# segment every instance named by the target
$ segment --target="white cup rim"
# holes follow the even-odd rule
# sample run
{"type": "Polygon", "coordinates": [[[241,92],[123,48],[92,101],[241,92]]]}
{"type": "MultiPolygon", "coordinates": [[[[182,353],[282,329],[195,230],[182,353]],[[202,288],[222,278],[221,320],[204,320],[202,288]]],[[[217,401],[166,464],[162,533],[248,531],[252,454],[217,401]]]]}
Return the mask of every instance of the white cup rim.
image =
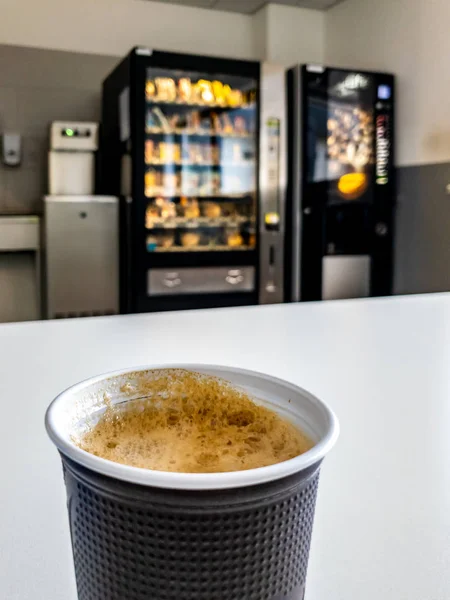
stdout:
{"type": "Polygon", "coordinates": [[[176,363],[144,366],[124,369],[92,377],[70,387],[58,395],[48,407],[45,417],[45,424],[48,435],[61,453],[78,464],[100,474],[119,480],[135,484],[159,488],[179,490],[214,490],[239,488],[271,482],[300,472],[320,463],[334,445],[339,435],[339,425],[336,415],[325,403],[299,386],[275,377],[254,371],[224,366],[204,364],[182,364],[176,363]],[[268,466],[242,471],[219,473],[181,473],[157,471],[129,466],[113,462],[91,454],[78,447],[61,424],[61,408],[82,391],[105,380],[122,376],[126,374],[158,369],[181,369],[214,375],[233,382],[233,377],[261,387],[265,385],[297,398],[304,404],[304,410],[312,411],[320,433],[313,448],[301,455],[283,462],[268,466]]]}

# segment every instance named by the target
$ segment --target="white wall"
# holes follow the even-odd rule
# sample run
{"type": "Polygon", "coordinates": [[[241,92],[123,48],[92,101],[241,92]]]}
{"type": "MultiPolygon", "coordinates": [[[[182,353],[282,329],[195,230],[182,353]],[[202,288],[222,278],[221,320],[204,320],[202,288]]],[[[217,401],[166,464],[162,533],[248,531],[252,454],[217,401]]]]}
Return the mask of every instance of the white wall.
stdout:
{"type": "Polygon", "coordinates": [[[450,69],[448,64],[450,56],[450,0],[347,0],[326,13],[325,59],[328,64],[394,72],[397,78],[397,165],[409,165],[450,161],[450,69]]]}
{"type": "Polygon", "coordinates": [[[266,6],[252,16],[253,44],[255,58],[256,57],[261,60],[266,59],[269,55],[269,50],[268,37],[269,33],[268,20],[268,11],[266,6]]]}
{"type": "Polygon", "coordinates": [[[290,65],[299,62],[322,62],[324,54],[325,14],[317,11],[286,6],[270,5],[254,15],[248,15],[139,0],[2,0],[0,19],[0,43],[90,53],[123,56],[134,46],[141,45],[166,50],[249,59],[269,60],[284,65],[290,65]]]}
{"type": "Polygon", "coordinates": [[[325,55],[325,13],[320,11],[271,4],[267,6],[268,40],[267,59],[275,63],[290,66],[300,63],[323,63],[325,55]]]}
{"type": "Polygon", "coordinates": [[[147,0],[2,0],[0,14],[0,43],[64,50],[123,56],[134,46],[142,45],[164,50],[228,56],[238,58],[254,58],[253,22],[251,16],[160,3],[147,0]]]}
{"type": "Polygon", "coordinates": [[[322,63],[324,59],[325,41],[325,13],[319,11],[279,5],[269,4],[253,16],[256,55],[270,62],[288,67],[300,63],[322,63]]]}

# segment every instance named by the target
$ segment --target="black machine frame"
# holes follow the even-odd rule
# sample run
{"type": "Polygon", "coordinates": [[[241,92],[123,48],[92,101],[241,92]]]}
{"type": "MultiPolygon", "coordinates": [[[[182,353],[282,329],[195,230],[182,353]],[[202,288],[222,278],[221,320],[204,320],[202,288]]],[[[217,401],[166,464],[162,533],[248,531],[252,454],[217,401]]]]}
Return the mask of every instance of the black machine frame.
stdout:
{"type": "MultiPolygon", "coordinates": [[[[197,71],[208,74],[221,73],[225,75],[247,77],[257,81],[256,136],[256,172],[259,173],[260,105],[259,99],[260,93],[261,66],[259,62],[227,59],[188,54],[165,52],[136,47],[132,50],[103,82],[100,182],[100,193],[120,196],[120,304],[122,313],[146,312],[177,309],[201,308],[258,304],[259,282],[259,226],[255,226],[256,246],[250,250],[234,250],[207,252],[151,253],[145,251],[146,228],[145,223],[145,213],[148,200],[144,194],[145,158],[144,148],[146,137],[144,124],[146,111],[145,89],[147,68],[151,67],[182,71],[197,71]],[[237,292],[151,296],[147,295],[147,273],[149,268],[211,267],[212,266],[242,267],[250,266],[255,268],[255,281],[254,290],[250,292],[237,292]],[[121,142],[120,129],[120,95],[129,87],[129,137],[121,142]],[[131,185],[126,190],[121,180],[122,158],[126,153],[130,156],[131,173],[130,178],[131,185]]],[[[259,176],[256,180],[256,224],[259,224],[259,176]]]]}

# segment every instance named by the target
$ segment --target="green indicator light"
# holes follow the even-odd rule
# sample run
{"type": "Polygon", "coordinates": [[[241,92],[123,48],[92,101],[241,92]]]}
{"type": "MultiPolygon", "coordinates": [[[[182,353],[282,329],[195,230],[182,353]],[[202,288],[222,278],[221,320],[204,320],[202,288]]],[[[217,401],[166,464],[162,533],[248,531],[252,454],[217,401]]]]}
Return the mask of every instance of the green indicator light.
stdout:
{"type": "Polygon", "coordinates": [[[74,130],[69,128],[65,130],[65,132],[67,136],[72,137],[74,134],[74,130]]]}

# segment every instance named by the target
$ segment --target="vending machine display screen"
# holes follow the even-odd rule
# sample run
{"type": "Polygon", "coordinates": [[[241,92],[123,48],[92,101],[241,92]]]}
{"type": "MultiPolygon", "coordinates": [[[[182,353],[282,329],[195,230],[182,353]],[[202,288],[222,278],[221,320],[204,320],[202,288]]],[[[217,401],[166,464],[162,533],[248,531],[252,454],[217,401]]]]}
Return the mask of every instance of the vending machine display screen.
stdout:
{"type": "MultiPolygon", "coordinates": [[[[375,144],[374,99],[376,92],[373,79],[369,75],[335,70],[326,70],[321,73],[311,73],[308,80],[307,110],[307,178],[310,183],[327,182],[328,204],[359,200],[372,201],[372,185],[375,169],[375,144]]],[[[377,92],[385,97],[388,93],[387,88],[377,92]]]]}

